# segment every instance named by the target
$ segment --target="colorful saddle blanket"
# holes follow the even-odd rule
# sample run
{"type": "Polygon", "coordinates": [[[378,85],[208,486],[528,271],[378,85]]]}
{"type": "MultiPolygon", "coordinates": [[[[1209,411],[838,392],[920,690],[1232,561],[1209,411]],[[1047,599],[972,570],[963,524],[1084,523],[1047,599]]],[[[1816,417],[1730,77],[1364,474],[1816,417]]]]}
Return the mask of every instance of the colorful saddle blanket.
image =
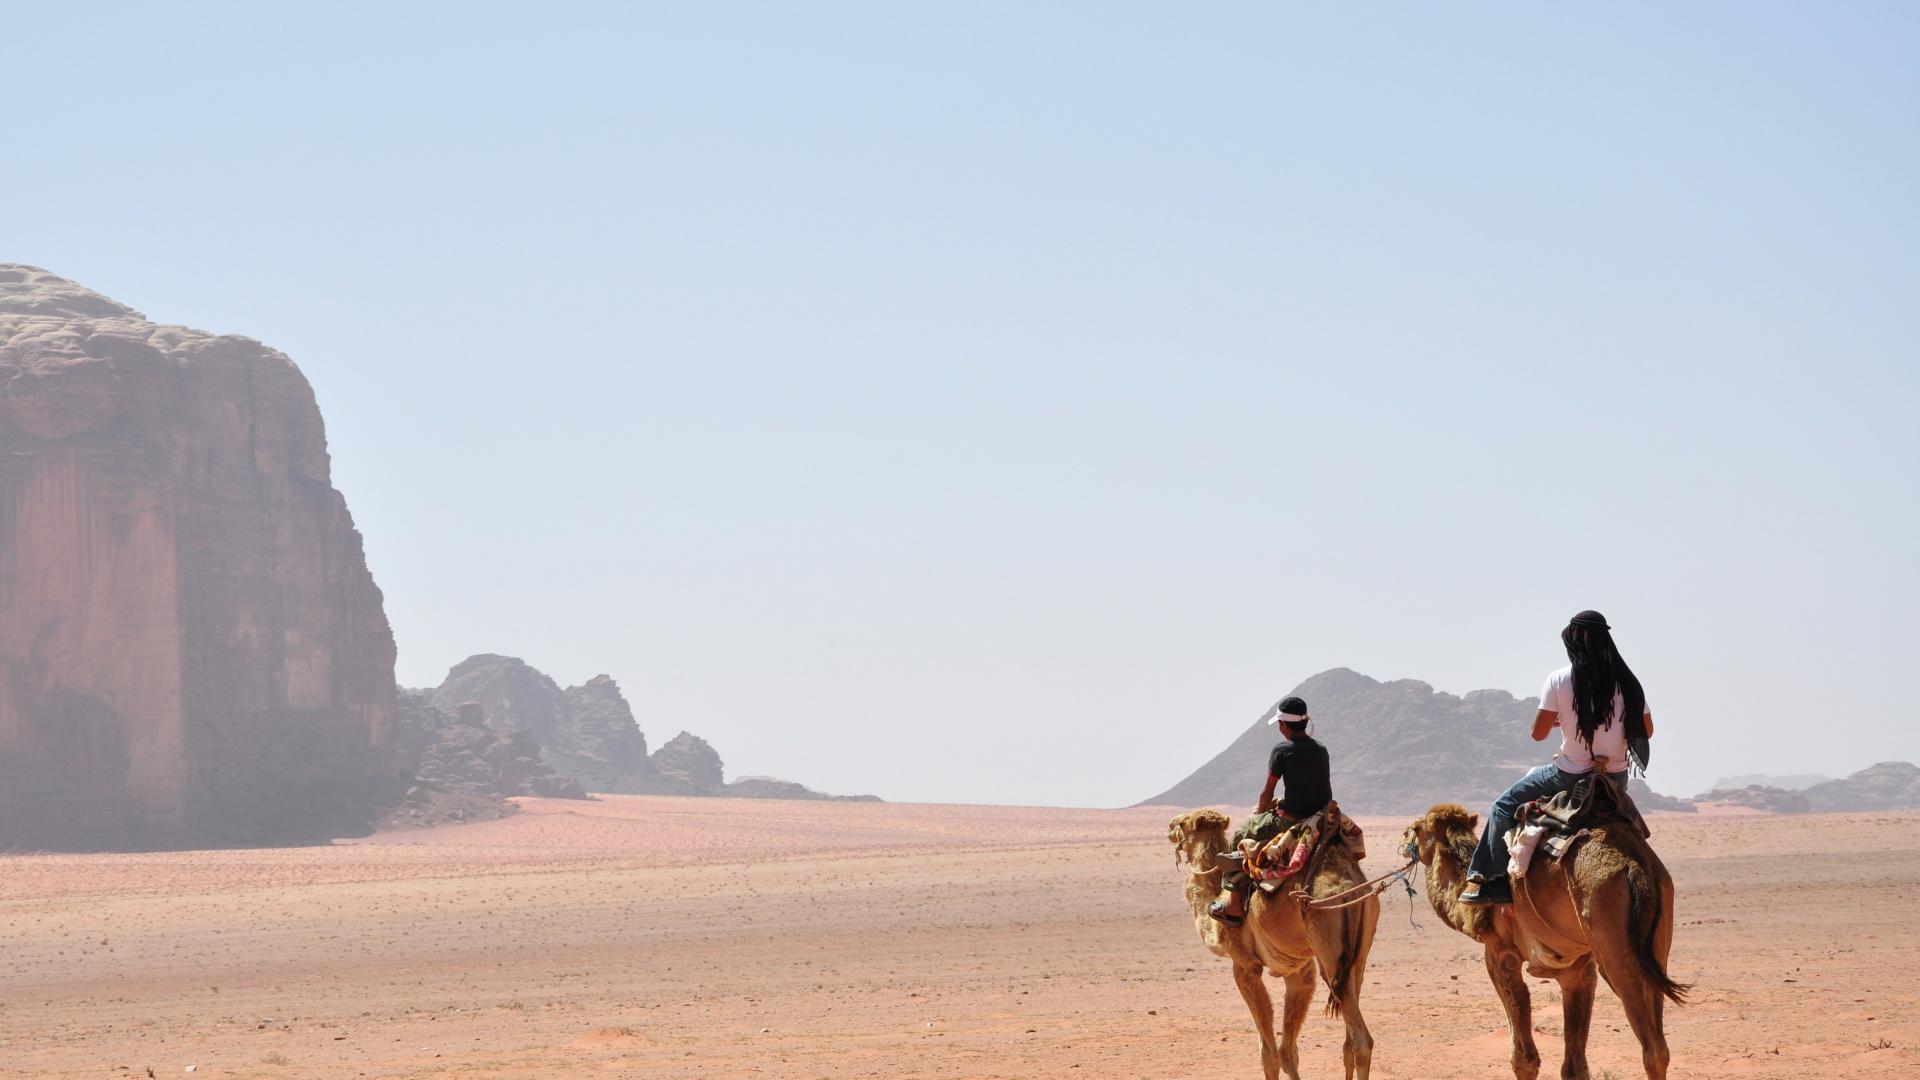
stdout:
{"type": "Polygon", "coordinates": [[[1365,857],[1364,835],[1360,826],[1344,816],[1335,803],[1330,803],[1325,809],[1293,824],[1264,844],[1250,839],[1241,842],[1244,872],[1266,892],[1277,892],[1282,882],[1299,873],[1309,865],[1316,851],[1330,844],[1343,844],[1356,861],[1365,857]]]}

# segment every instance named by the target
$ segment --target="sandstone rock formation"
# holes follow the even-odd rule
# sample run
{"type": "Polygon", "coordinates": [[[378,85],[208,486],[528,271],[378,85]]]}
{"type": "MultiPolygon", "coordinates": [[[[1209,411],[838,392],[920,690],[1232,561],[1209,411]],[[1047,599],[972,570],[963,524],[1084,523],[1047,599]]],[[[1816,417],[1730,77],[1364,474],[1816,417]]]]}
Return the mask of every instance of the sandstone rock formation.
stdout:
{"type": "Polygon", "coordinates": [[[582,685],[568,688],[564,694],[569,723],[549,748],[548,759],[557,770],[578,779],[592,790],[613,793],[639,793],[657,789],[657,771],[649,755],[646,740],[625,697],[612,677],[602,674],[582,685]]]}
{"type": "Polygon", "coordinates": [[[479,703],[464,703],[451,715],[417,694],[403,693],[400,699],[400,740],[408,755],[405,764],[418,783],[432,789],[497,798],[524,795],[565,798],[586,798],[586,792],[576,780],[559,775],[544,761],[542,751],[527,730],[504,733],[489,727],[479,703]]]}
{"type": "Polygon", "coordinates": [[[286,356],[249,339],[156,324],[120,304],[36,268],[0,264],[0,847],[123,848],[297,841],[361,831],[393,770],[394,643],[345,500],[332,486],[322,418],[307,380],[286,356]]]}
{"type": "Polygon", "coordinates": [[[647,793],[661,790],[642,732],[613,678],[603,674],[584,684],[564,690],[551,678],[517,657],[479,653],[454,666],[431,697],[441,709],[454,709],[468,700],[480,705],[487,725],[500,732],[526,731],[544,752],[545,761],[561,774],[574,778],[592,790],[611,793],[647,793]]]}
{"type": "Polygon", "coordinates": [[[493,654],[477,654],[454,666],[433,695],[433,703],[443,710],[456,711],[465,702],[479,703],[488,725],[500,731],[528,731],[541,746],[552,746],[569,721],[565,695],[554,680],[518,658],[493,654]]]}
{"type": "Polygon", "coordinates": [[[724,768],[717,751],[703,739],[683,731],[651,755],[654,769],[664,779],[684,794],[720,794],[724,786],[724,768]]]}
{"type": "MultiPolygon", "coordinates": [[[[1529,769],[1546,761],[1552,752],[1528,738],[1538,699],[1518,699],[1501,690],[1479,690],[1460,696],[1437,692],[1427,683],[1407,679],[1383,683],[1341,667],[1314,676],[1290,692],[1307,700],[1315,721],[1314,734],[1332,753],[1334,794],[1345,810],[1358,814],[1418,814],[1438,802],[1462,802],[1476,807],[1489,802],[1529,769]]],[[[1263,714],[1230,746],[1179,783],[1140,804],[1247,806],[1257,797],[1270,750],[1282,738],[1263,714]]]]}
{"type": "Polygon", "coordinates": [[[497,732],[527,732],[554,773],[579,782],[585,790],[613,794],[656,794],[791,799],[837,799],[789,781],[756,776],[727,784],[720,754],[706,741],[685,731],[651,754],[632,709],[614,679],[604,674],[564,691],[549,677],[517,657],[479,653],[454,666],[440,687],[424,694],[441,710],[454,710],[463,701],[475,702],[487,727],[497,732]]]}

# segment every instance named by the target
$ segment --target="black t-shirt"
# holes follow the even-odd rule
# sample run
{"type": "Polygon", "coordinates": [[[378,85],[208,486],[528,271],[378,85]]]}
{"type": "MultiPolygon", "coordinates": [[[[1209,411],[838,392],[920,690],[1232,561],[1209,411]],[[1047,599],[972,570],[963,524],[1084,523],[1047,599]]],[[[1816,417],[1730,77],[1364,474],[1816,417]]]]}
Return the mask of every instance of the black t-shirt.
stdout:
{"type": "Polygon", "coordinates": [[[1330,765],[1327,750],[1310,736],[1302,735],[1291,741],[1284,741],[1275,747],[1270,757],[1269,770],[1284,784],[1284,795],[1278,802],[1282,811],[1295,818],[1305,818],[1323,809],[1331,800],[1330,765]]]}

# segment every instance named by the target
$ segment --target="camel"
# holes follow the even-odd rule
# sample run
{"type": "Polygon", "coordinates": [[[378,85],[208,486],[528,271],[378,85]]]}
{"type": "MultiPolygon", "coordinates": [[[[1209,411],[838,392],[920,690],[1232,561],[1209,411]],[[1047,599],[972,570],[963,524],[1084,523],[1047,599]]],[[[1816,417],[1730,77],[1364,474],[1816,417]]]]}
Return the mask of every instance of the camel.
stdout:
{"type": "MultiPolygon", "coordinates": [[[[1298,1080],[1298,1037],[1314,994],[1314,964],[1329,988],[1328,1011],[1342,1018],[1347,1029],[1343,1050],[1347,1080],[1368,1080],[1373,1042],[1359,1005],[1365,966],[1379,917],[1379,901],[1374,895],[1345,908],[1308,911],[1290,895],[1269,895],[1255,888],[1243,927],[1228,927],[1207,915],[1207,905],[1218,896],[1226,861],[1217,856],[1229,850],[1229,817],[1217,811],[1202,808],[1173,818],[1168,836],[1175,849],[1175,866],[1185,863],[1189,871],[1184,892],[1203,943],[1215,954],[1232,960],[1234,980],[1253,1017],[1261,1042],[1261,1057],[1265,1080],[1277,1080],[1282,1070],[1290,1080],[1298,1080]],[[1273,1007],[1263,975],[1270,973],[1284,980],[1284,1021],[1280,1041],[1275,1038],[1273,1007]]],[[[1329,897],[1364,882],[1359,866],[1342,845],[1333,844],[1308,871],[1313,880],[1302,883],[1312,897],[1329,897]]]]}
{"type": "Polygon", "coordinates": [[[1517,1080],[1536,1080],[1542,1062],[1533,1038],[1530,996],[1522,971],[1559,982],[1563,1004],[1565,1049],[1561,1073],[1563,1080],[1590,1080],[1586,1049],[1598,973],[1622,1001],[1631,1028],[1641,1044],[1646,1075],[1653,1080],[1666,1078],[1670,1057],[1662,1023],[1665,1002],[1683,1004],[1689,987],[1672,981],[1666,970],[1674,923],[1675,890],[1669,872],[1634,828],[1617,822],[1599,826],[1561,861],[1542,854],[1533,859],[1523,880],[1514,881],[1515,903],[1485,907],[1460,903],[1470,859],[1479,837],[1479,816],[1456,804],[1437,805],[1406,829],[1401,854],[1427,868],[1427,896],[1440,919],[1484,945],[1486,970],[1504,1007],[1512,1036],[1512,1066],[1517,1080]]]}

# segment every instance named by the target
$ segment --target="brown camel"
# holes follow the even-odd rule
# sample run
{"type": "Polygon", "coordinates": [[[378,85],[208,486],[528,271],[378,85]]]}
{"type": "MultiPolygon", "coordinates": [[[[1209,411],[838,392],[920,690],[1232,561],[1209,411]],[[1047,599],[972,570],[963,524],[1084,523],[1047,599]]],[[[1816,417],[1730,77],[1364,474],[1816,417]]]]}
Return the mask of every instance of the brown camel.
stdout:
{"type": "Polygon", "coordinates": [[[1479,907],[1458,902],[1479,833],[1479,817],[1456,804],[1439,804],[1405,830],[1402,854],[1426,866],[1428,898],[1441,920],[1484,945],[1486,969],[1505,1009],[1513,1040],[1512,1064],[1517,1080],[1536,1080],[1542,1062],[1533,1038],[1529,991],[1522,973],[1558,980],[1563,1000],[1565,1051],[1561,1074],[1564,1080],[1589,1080],[1586,1052],[1597,974],[1614,990],[1641,1045],[1646,1075],[1654,1080],[1666,1078],[1670,1056],[1663,1029],[1664,1003],[1682,1004],[1688,987],[1674,982],[1665,971],[1674,923],[1675,890],[1669,872],[1634,828],[1620,823],[1600,825],[1562,860],[1534,857],[1523,880],[1514,881],[1514,904],[1479,907]]]}
{"type": "MultiPolygon", "coordinates": [[[[1235,982],[1254,1019],[1259,1034],[1265,1080],[1277,1080],[1282,1070],[1290,1080],[1298,1080],[1298,1037],[1314,993],[1314,964],[1329,989],[1328,1009],[1345,1021],[1344,1061],[1347,1080],[1367,1080],[1373,1043],[1359,1006],[1365,966],[1379,917],[1379,902],[1373,895],[1349,907],[1308,912],[1291,895],[1296,883],[1287,881],[1285,893],[1270,896],[1255,888],[1243,927],[1228,927],[1207,915],[1207,905],[1218,896],[1226,861],[1216,857],[1229,849],[1229,817],[1216,811],[1203,809],[1182,814],[1171,821],[1168,835],[1176,850],[1174,863],[1188,866],[1185,895],[1201,938],[1211,951],[1232,961],[1235,982]],[[1272,1003],[1263,976],[1267,972],[1282,978],[1285,986],[1283,1032],[1276,1044],[1272,1003]]],[[[1311,869],[1312,880],[1303,884],[1314,898],[1334,895],[1364,882],[1360,869],[1343,845],[1333,844],[1311,869]]]]}

